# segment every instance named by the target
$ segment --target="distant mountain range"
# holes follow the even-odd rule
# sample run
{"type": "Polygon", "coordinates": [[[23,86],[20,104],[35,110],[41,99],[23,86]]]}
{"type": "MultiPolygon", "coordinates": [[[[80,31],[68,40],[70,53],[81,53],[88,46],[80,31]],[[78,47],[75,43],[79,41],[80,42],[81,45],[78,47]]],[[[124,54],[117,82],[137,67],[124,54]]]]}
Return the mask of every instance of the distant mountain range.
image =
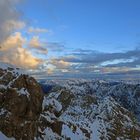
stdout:
{"type": "Polygon", "coordinates": [[[86,80],[82,79],[56,80],[49,80],[39,81],[39,83],[33,78],[27,75],[22,71],[20,69],[8,64],[1,63],[0,66],[0,140],[139,140],[140,138],[140,84],[137,82],[109,80],[86,80]]]}

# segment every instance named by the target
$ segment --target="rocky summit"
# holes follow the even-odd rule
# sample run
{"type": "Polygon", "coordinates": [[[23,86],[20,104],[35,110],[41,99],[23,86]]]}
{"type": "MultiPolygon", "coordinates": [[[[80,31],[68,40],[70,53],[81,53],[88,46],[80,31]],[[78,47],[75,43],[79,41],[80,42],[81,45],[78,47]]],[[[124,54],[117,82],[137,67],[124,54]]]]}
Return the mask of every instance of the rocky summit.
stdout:
{"type": "Polygon", "coordinates": [[[8,137],[12,137],[18,140],[22,139],[23,140],[30,140],[34,139],[35,136],[37,136],[38,126],[38,119],[42,110],[43,93],[42,92],[41,88],[34,78],[30,77],[29,76],[24,74],[21,70],[10,65],[1,63],[0,66],[0,130],[4,135],[8,137]]]}
{"type": "Polygon", "coordinates": [[[140,140],[140,83],[132,83],[105,81],[97,80],[54,80],[56,81],[49,80],[45,80],[45,82],[39,81],[37,82],[34,78],[27,75],[20,69],[8,64],[0,63],[0,140],[140,140]]]}

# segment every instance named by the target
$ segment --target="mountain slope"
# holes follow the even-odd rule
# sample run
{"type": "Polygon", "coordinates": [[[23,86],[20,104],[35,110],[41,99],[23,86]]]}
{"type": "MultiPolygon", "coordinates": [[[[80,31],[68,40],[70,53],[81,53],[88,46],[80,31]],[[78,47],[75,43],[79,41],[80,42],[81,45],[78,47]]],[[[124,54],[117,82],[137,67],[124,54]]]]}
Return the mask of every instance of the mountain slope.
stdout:
{"type": "Polygon", "coordinates": [[[92,80],[77,80],[49,81],[45,81],[48,83],[43,83],[43,89],[45,89],[46,94],[44,94],[40,86],[35,79],[25,74],[19,69],[11,65],[0,63],[0,132],[0,139],[7,140],[76,140],[140,140],[140,125],[139,121],[140,103],[140,84],[129,84],[121,82],[102,81],[92,80]]]}
{"type": "MultiPolygon", "coordinates": [[[[130,140],[134,139],[136,140],[140,139],[140,125],[138,121],[135,117],[134,114],[125,108],[118,102],[116,102],[112,95],[112,89],[121,83],[115,83],[115,85],[111,83],[100,81],[102,82],[96,81],[92,82],[86,81],[80,81],[76,80],[72,81],[68,80],[69,81],[55,83],[57,88],[54,88],[54,92],[49,93],[46,97],[45,102],[51,102],[48,104],[46,104],[52,112],[56,112],[56,114],[59,114],[59,120],[67,124],[71,124],[70,127],[61,126],[61,130],[59,134],[62,138],[66,139],[70,138],[72,140],[79,139],[84,140],[82,139],[88,140],[86,139],[93,140],[114,140],[119,139],[126,140],[124,139],[130,140]],[[61,86],[58,88],[59,84],[61,86]]],[[[55,134],[52,127],[51,131],[55,134]]],[[[124,82],[122,85],[125,86],[124,82]]],[[[119,95],[122,94],[123,93],[119,93],[119,95]]]]}
{"type": "Polygon", "coordinates": [[[24,139],[29,140],[34,139],[34,138],[37,134],[37,123],[40,113],[42,109],[43,92],[42,92],[41,88],[34,78],[30,77],[29,76],[24,74],[22,71],[15,67],[7,64],[0,64],[0,131],[8,137],[13,137],[18,140],[19,139],[24,139]]]}

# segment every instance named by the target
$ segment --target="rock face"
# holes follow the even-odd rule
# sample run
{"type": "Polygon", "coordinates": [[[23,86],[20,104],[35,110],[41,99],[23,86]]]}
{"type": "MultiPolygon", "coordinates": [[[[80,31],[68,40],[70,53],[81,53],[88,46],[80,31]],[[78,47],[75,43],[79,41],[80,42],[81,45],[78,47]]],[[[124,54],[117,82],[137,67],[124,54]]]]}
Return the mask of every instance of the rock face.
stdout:
{"type": "Polygon", "coordinates": [[[24,140],[33,140],[34,138],[37,134],[38,123],[38,119],[42,110],[43,93],[39,85],[34,78],[27,76],[29,75],[22,74],[22,73],[19,69],[15,68],[12,66],[2,64],[0,70],[0,131],[8,137],[13,137],[17,140],[21,139],[24,140]]]}

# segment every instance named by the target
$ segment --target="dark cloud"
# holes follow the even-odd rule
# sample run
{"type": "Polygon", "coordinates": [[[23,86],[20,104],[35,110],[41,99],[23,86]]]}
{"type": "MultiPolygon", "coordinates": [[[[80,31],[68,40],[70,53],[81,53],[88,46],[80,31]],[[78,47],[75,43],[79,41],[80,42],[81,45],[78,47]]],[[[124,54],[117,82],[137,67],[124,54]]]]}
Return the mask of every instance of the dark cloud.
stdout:
{"type": "Polygon", "coordinates": [[[140,66],[140,58],[137,58],[137,59],[131,62],[121,62],[117,64],[108,64],[107,67],[135,67],[140,66]]]}
{"type": "MultiPolygon", "coordinates": [[[[129,75],[133,73],[135,74],[133,75],[138,75],[139,72],[140,74],[140,67],[139,69],[140,61],[140,49],[136,49],[127,51],[126,52],[110,53],[99,52],[91,50],[87,50],[77,49],[68,55],[64,57],[60,57],[55,59],[55,64],[58,64],[59,62],[63,62],[64,64],[68,64],[67,67],[62,67],[55,65],[56,66],[55,70],[60,74],[62,74],[64,70],[65,72],[64,76],[69,75],[76,75],[74,74],[83,75],[87,75],[89,76],[101,74],[105,76],[110,76],[109,74],[117,75],[121,75],[125,74],[129,75]],[[117,62],[114,61],[118,60],[117,61],[117,62]]],[[[54,65],[54,63],[49,62],[53,65],[54,65]]]]}
{"type": "MultiPolygon", "coordinates": [[[[119,60],[124,59],[122,60],[134,59],[135,57],[136,61],[130,64],[134,64],[134,63],[139,66],[140,62],[137,60],[140,59],[140,49],[134,49],[136,50],[131,50],[126,52],[112,53],[106,53],[94,51],[90,50],[92,51],[84,51],[87,53],[81,53],[81,51],[72,53],[69,55],[73,57],[65,56],[67,57],[62,57],[61,59],[67,62],[76,63],[89,63],[94,65],[98,65],[105,62],[110,61],[119,60]]],[[[131,63],[126,62],[129,64],[131,63]]],[[[126,64],[124,63],[123,63],[124,65],[126,64]]],[[[82,52],[84,52],[83,50],[82,52]]],[[[120,62],[121,64],[121,61],[120,62]]]]}

